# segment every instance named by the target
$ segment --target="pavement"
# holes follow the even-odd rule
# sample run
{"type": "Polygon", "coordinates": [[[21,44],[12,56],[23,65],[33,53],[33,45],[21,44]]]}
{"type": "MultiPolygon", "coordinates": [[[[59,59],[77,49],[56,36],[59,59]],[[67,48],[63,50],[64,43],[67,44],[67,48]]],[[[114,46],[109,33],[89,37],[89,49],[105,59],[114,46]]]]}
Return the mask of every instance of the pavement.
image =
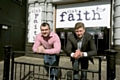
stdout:
{"type": "MultiPolygon", "coordinates": [[[[25,56],[23,56],[15,58],[15,61],[20,62],[24,62],[34,64],[42,64],[43,66],[43,59],[42,58],[38,58],[25,56]]],[[[59,66],[62,67],[68,68],[72,68],[71,61],[70,63],[70,59],[71,58],[62,56],[61,55],[60,60],[59,66]]],[[[106,60],[103,60],[101,66],[101,80],[107,80],[106,77],[107,73],[106,72],[107,67],[106,69],[106,60]]],[[[94,63],[93,65],[90,61],[89,64],[89,69],[92,70],[98,70],[98,60],[96,59],[94,59],[94,63]]],[[[2,61],[0,61],[0,67],[1,65],[0,70],[0,80],[3,80],[3,72],[4,64],[3,66],[4,62],[2,61]]],[[[120,65],[116,65],[116,79],[114,80],[119,80],[120,78],[119,74],[120,76],[120,65]]],[[[88,75],[88,79],[91,80],[92,80],[91,76],[93,75],[90,73],[86,74],[88,75]]],[[[94,76],[94,80],[98,80],[98,74],[95,74],[94,76]]],[[[65,74],[65,71],[62,71],[62,76],[66,75],[65,74]]],[[[17,80],[19,80],[18,78],[17,80]]]]}

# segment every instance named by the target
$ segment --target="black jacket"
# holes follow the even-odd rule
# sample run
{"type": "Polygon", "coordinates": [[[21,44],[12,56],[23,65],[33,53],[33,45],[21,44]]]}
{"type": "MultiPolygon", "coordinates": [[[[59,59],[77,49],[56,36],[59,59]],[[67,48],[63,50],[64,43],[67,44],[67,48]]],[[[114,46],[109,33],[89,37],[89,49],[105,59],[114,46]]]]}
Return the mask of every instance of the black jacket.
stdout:
{"type": "MultiPolygon", "coordinates": [[[[97,52],[95,43],[93,39],[92,35],[90,35],[90,34],[85,32],[84,35],[82,42],[81,49],[82,52],[87,52],[88,56],[89,60],[91,56],[97,55],[97,52]]],[[[76,51],[74,50],[77,50],[77,44],[79,40],[75,33],[74,32],[68,36],[67,42],[65,50],[66,54],[70,56],[71,53],[76,51]]],[[[71,60],[74,60],[72,57],[71,60]]]]}

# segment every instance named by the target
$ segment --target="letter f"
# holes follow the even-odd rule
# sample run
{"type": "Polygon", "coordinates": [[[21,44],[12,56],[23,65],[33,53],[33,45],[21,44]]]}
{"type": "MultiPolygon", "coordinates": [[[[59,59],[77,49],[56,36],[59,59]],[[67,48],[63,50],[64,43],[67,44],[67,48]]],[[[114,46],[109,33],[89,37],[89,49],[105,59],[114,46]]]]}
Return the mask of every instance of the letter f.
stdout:
{"type": "Polygon", "coordinates": [[[62,18],[66,15],[63,14],[68,14],[66,12],[62,12],[61,16],[60,14],[61,18],[60,22],[64,22],[65,20],[62,18]]]}

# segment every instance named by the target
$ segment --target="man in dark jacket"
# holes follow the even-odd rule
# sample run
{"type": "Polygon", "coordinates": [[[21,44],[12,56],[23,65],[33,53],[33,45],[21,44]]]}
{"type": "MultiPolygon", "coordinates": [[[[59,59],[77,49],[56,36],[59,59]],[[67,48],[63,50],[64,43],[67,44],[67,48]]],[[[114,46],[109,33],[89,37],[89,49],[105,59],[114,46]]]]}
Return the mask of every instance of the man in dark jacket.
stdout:
{"type": "MultiPolygon", "coordinates": [[[[85,29],[84,23],[80,22],[79,22],[77,23],[76,23],[74,28],[75,30],[75,32],[74,32],[68,36],[68,38],[65,51],[67,54],[68,55],[71,57],[72,65],[74,69],[79,69],[79,63],[81,63],[81,69],[88,69],[88,64],[89,66],[88,60],[89,60],[93,61],[92,60],[90,57],[97,54],[97,52],[94,40],[93,41],[93,36],[86,32],[85,29]]],[[[87,73],[83,71],[81,72],[81,76],[80,80],[86,80],[87,76],[87,73]]],[[[78,71],[74,71],[73,76],[74,74],[74,80],[78,80],[79,78],[78,71]]]]}

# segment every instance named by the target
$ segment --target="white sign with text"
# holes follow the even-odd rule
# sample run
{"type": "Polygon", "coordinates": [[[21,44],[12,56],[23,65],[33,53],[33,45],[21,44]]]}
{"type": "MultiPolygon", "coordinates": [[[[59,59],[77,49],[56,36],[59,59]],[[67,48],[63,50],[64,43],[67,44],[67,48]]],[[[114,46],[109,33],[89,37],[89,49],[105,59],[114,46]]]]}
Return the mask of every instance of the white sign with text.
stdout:
{"type": "Polygon", "coordinates": [[[33,43],[35,39],[37,34],[40,33],[41,17],[42,9],[41,7],[31,7],[30,14],[30,18],[29,27],[28,38],[28,42],[33,43]]]}
{"type": "MultiPolygon", "coordinates": [[[[86,27],[98,27],[96,26],[103,27],[108,27],[109,29],[110,25],[110,4],[105,4],[95,5],[85,6],[81,6],[79,3],[79,7],[71,5],[63,5],[57,6],[57,10],[56,21],[56,28],[70,28],[74,27],[75,23],[78,22],[82,22],[84,23],[86,27]]],[[[76,5],[75,3],[74,5],[76,5]]]]}

